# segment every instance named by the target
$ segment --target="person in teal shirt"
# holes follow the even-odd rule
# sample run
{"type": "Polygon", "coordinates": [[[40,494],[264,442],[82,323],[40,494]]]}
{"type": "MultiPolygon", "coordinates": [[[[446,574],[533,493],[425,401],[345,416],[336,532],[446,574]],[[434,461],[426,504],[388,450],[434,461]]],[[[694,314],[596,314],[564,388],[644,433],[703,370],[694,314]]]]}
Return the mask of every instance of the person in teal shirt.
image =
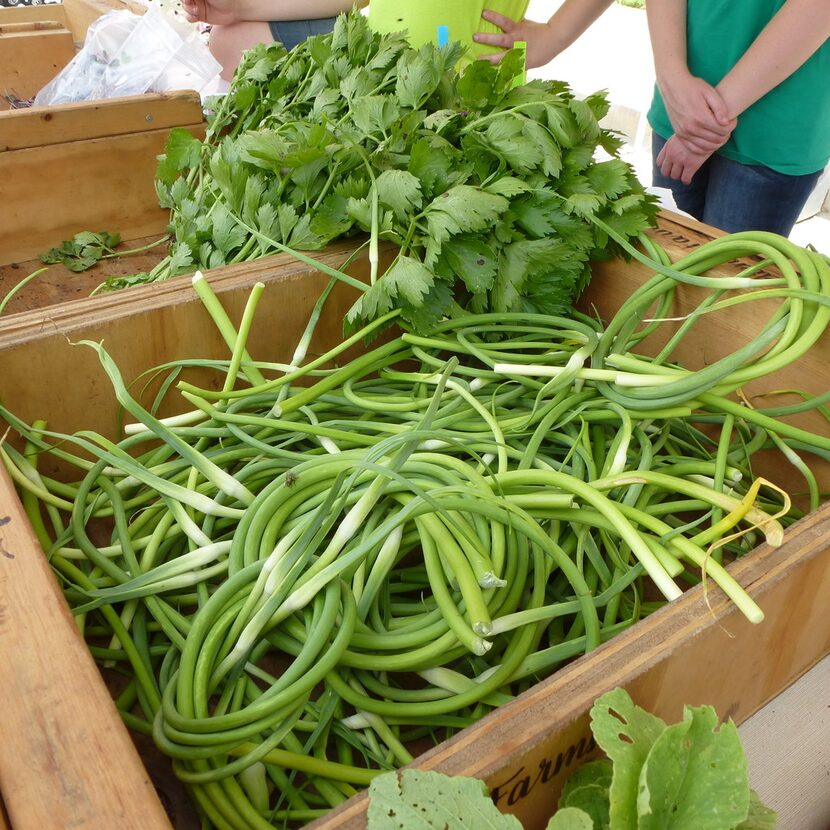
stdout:
{"type": "Polygon", "coordinates": [[[678,208],[724,231],[766,230],[788,235],[830,157],[830,0],[654,0],[646,5],[658,83],[648,117],[653,132],[654,184],[671,188],[678,208]]]}

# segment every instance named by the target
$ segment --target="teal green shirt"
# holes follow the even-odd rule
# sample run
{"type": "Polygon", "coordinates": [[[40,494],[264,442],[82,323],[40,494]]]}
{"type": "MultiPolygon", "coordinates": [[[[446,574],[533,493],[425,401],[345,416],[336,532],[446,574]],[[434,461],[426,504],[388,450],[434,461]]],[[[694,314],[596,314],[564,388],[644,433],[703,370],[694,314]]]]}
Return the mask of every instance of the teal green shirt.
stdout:
{"type": "MultiPolygon", "coordinates": [[[[830,40],[827,40],[798,70],[742,113],[732,137],[718,152],[743,164],[760,164],[789,175],[805,175],[823,169],[830,158],[830,40]]],[[[688,65],[691,72],[714,86],[726,75],[786,0],[687,0],[687,39],[688,65]]],[[[658,135],[668,139],[673,132],[662,98],[656,88],[648,117],[649,123],[658,135]]]]}
{"type": "Polygon", "coordinates": [[[392,32],[406,30],[409,42],[416,47],[428,42],[436,42],[438,26],[447,25],[450,42],[458,41],[470,49],[469,56],[476,57],[498,51],[496,47],[474,43],[472,39],[475,32],[500,33],[501,30],[481,17],[483,10],[488,9],[500,13],[515,20],[523,19],[530,0],[408,0],[372,0],[369,4],[369,24],[373,30],[384,34],[392,32]]]}

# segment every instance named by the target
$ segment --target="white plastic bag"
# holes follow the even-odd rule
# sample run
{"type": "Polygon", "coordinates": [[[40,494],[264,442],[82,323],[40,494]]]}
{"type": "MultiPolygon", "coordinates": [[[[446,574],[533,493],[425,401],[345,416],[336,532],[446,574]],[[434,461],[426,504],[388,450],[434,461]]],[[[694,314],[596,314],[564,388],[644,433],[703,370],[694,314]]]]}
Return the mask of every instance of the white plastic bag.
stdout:
{"type": "Polygon", "coordinates": [[[196,30],[151,7],[143,16],[124,10],[109,11],[90,26],[82,49],[64,69],[36,95],[33,106],[38,106],[184,89],[192,89],[200,92],[214,82],[221,69],[196,30]]]}

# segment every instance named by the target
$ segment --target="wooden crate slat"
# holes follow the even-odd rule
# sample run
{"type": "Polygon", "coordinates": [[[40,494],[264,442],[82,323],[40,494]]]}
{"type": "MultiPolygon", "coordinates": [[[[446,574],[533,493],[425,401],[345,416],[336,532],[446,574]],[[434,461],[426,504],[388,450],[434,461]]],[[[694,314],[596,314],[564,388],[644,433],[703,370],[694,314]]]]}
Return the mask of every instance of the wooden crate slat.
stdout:
{"type": "Polygon", "coordinates": [[[108,12],[118,10],[126,10],[139,15],[146,11],[146,7],[128,0],[63,0],[68,22],[76,41],[83,42],[88,28],[97,19],[108,12]]]}
{"type": "Polygon", "coordinates": [[[64,24],[57,20],[49,20],[7,23],[0,19],[0,35],[8,35],[23,32],[31,32],[61,30],[66,28],[64,24]]]}
{"type": "Polygon", "coordinates": [[[14,503],[18,500],[4,468],[0,472],[0,665],[0,696],[3,700],[2,735],[0,742],[0,788],[13,830],[39,830],[44,827],[103,828],[169,830],[170,824],[125,727],[112,704],[110,696],[64,602],[45,557],[33,554],[39,549],[31,527],[14,503]]]}
{"type": "MultiPolygon", "coordinates": [[[[0,200],[8,209],[0,230],[0,257],[4,263],[31,259],[82,230],[118,232],[126,239],[164,233],[168,214],[158,206],[154,188],[154,175],[157,155],[163,152],[169,130],[159,129],[55,145],[16,150],[0,154],[0,200]]],[[[198,134],[203,130],[203,124],[191,124],[190,130],[198,134]]]]}
{"type": "Polygon", "coordinates": [[[100,16],[112,10],[128,10],[136,14],[142,14],[145,9],[142,5],[126,0],[63,0],[63,2],[32,6],[0,7],[0,25],[7,23],[53,20],[57,20],[70,30],[76,42],[82,42],[90,24],[100,16]]]}
{"type": "Polygon", "coordinates": [[[67,13],[64,3],[53,3],[46,5],[7,7],[0,8],[0,25],[20,23],[52,21],[56,21],[69,29],[67,13]]]}
{"type": "Polygon", "coordinates": [[[25,149],[152,130],[191,126],[202,121],[201,102],[198,93],[190,90],[160,94],[156,93],[104,100],[90,101],[11,111],[0,117],[0,151],[25,149]]]}
{"type": "Polygon", "coordinates": [[[0,95],[13,94],[22,99],[34,97],[75,55],[75,45],[72,33],[67,28],[55,30],[27,31],[4,34],[0,33],[0,95]]]}

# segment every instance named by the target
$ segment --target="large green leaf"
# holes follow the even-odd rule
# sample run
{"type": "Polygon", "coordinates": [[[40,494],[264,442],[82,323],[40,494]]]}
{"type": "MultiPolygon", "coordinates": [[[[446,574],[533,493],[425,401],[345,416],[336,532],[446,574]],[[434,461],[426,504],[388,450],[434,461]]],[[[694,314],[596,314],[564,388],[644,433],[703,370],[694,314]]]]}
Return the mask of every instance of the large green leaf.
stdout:
{"type": "Polygon", "coordinates": [[[613,770],[611,762],[606,759],[599,759],[582,765],[570,776],[563,788],[559,801],[559,810],[570,807],[580,809],[592,819],[594,830],[610,830],[610,811],[609,790],[612,780],[613,770]]]}
{"type": "Polygon", "coordinates": [[[516,817],[500,813],[488,795],[486,785],[478,779],[463,777],[449,777],[433,772],[411,769],[386,773],[374,779],[369,789],[369,805],[367,815],[367,830],[473,830],[521,830],[521,825],[516,817]]]}
{"type": "Polygon", "coordinates": [[[547,826],[547,830],[597,830],[596,826],[589,815],[581,809],[574,807],[567,807],[560,810],[552,817],[547,826]]]}
{"type": "Polygon", "coordinates": [[[626,691],[618,688],[600,697],[591,709],[592,732],[597,743],[613,763],[613,774],[610,792],[610,814],[611,826],[618,830],[636,830],[638,816],[637,805],[640,772],[654,743],[666,728],[666,724],[659,718],[636,706],[626,691]]]}
{"type": "Polygon", "coordinates": [[[492,248],[483,240],[476,237],[456,237],[444,244],[442,252],[454,274],[461,280],[469,291],[477,293],[489,290],[493,284],[497,269],[497,257],[492,248]]]}
{"type": "Polygon", "coordinates": [[[717,729],[718,717],[713,707],[704,706],[697,708],[686,707],[683,721],[670,726],[655,740],[640,774],[638,802],[639,830],[731,830],[747,817],[749,805],[749,786],[746,760],[735,724],[729,721],[717,729]]]}
{"type": "Polygon", "coordinates": [[[422,201],[420,182],[416,176],[404,170],[385,170],[376,178],[376,184],[379,203],[390,208],[399,220],[408,222],[410,217],[420,209],[422,201]]]}
{"type": "Polygon", "coordinates": [[[774,811],[763,804],[755,791],[751,789],[750,794],[750,801],[748,814],[745,820],[738,825],[734,830],[776,830],[778,824],[777,815],[774,811]]]}
{"type": "Polygon", "coordinates": [[[405,256],[399,256],[388,270],[359,299],[349,311],[347,320],[350,324],[360,319],[371,320],[397,305],[412,306],[416,307],[422,303],[423,299],[430,291],[436,278],[433,272],[416,259],[405,256]]]}
{"type": "Polygon", "coordinates": [[[486,192],[470,185],[457,185],[436,197],[425,210],[430,237],[427,244],[426,262],[430,265],[438,254],[444,241],[456,234],[482,231],[493,226],[500,216],[509,206],[509,201],[504,197],[486,192]]]}

